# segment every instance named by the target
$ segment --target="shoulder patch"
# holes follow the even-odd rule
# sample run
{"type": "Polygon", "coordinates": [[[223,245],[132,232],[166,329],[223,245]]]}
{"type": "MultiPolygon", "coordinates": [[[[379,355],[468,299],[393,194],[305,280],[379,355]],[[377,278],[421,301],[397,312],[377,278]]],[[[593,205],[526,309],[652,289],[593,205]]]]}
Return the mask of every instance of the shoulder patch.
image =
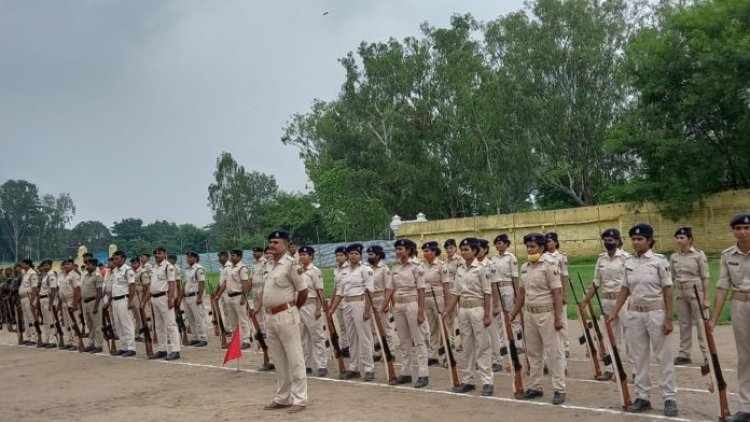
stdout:
{"type": "Polygon", "coordinates": [[[368,275],[372,276],[374,273],[372,269],[370,268],[369,267],[367,271],[368,275]]]}

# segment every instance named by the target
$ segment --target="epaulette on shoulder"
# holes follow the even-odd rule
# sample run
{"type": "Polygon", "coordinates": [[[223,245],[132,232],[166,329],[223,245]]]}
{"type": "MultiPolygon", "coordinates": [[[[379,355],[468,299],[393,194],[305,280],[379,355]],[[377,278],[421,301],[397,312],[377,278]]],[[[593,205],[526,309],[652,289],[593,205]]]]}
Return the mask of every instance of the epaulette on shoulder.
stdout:
{"type": "Polygon", "coordinates": [[[556,258],[549,254],[543,254],[543,258],[545,262],[556,265],[558,264],[558,262],[556,258]]]}
{"type": "Polygon", "coordinates": [[[722,255],[727,254],[731,254],[735,250],[736,246],[732,246],[722,251],[722,255]]]}

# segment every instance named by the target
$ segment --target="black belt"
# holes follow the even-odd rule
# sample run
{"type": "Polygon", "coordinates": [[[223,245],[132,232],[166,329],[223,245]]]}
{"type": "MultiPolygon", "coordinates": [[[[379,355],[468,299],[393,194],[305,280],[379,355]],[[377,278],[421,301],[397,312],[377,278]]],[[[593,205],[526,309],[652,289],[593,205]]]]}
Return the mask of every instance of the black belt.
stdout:
{"type": "Polygon", "coordinates": [[[39,297],[40,299],[47,298],[48,298],[48,295],[40,295],[39,297]]]}
{"type": "Polygon", "coordinates": [[[117,301],[128,297],[127,293],[126,295],[122,295],[113,297],[112,299],[113,301],[117,301]]]}
{"type": "Polygon", "coordinates": [[[163,296],[167,294],[167,293],[165,290],[164,292],[160,292],[155,294],[151,294],[151,297],[156,298],[162,297],[163,296]]]}
{"type": "Polygon", "coordinates": [[[192,297],[197,295],[197,292],[192,292],[194,293],[189,293],[185,296],[188,297],[192,297]]]}
{"type": "Polygon", "coordinates": [[[242,292],[235,292],[231,293],[228,293],[228,297],[235,297],[242,294],[242,292]]]}
{"type": "Polygon", "coordinates": [[[85,303],[88,303],[96,299],[96,297],[91,297],[89,298],[83,299],[84,304],[85,303]]]}

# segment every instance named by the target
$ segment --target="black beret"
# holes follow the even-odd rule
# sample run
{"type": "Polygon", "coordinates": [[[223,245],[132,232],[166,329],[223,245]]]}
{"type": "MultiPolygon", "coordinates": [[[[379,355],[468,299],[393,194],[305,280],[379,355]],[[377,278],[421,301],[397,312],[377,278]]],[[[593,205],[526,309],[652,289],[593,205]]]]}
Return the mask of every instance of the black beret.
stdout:
{"type": "Polygon", "coordinates": [[[41,261],[40,265],[52,265],[52,260],[48,259],[44,259],[46,260],[41,261]]]}
{"type": "Polygon", "coordinates": [[[629,230],[629,237],[637,236],[652,237],[654,232],[652,226],[645,224],[638,224],[634,226],[629,230]]]}
{"type": "Polygon", "coordinates": [[[374,253],[379,254],[384,252],[382,246],[376,245],[372,245],[368,247],[366,251],[368,253],[374,253]]]}
{"type": "Polygon", "coordinates": [[[131,264],[136,263],[140,263],[140,262],[139,258],[131,258],[130,261],[131,264]]]}
{"type": "Polygon", "coordinates": [[[447,247],[454,246],[454,247],[457,246],[456,243],[455,239],[451,238],[449,238],[444,242],[443,246],[447,248],[447,247]]]}
{"type": "Polygon", "coordinates": [[[732,218],[730,222],[730,226],[733,227],[737,225],[745,225],[750,224],[750,213],[739,213],[732,218]]]}
{"type": "Polygon", "coordinates": [[[489,241],[485,239],[478,239],[479,243],[480,246],[484,249],[489,249],[489,241]]]}
{"type": "Polygon", "coordinates": [[[675,237],[679,235],[683,235],[688,237],[692,237],[692,229],[693,228],[685,226],[687,227],[681,227],[677,229],[674,235],[675,237]]]}
{"type": "Polygon", "coordinates": [[[394,243],[394,247],[400,247],[398,246],[404,247],[408,249],[415,250],[417,249],[417,247],[416,243],[415,243],[409,239],[399,239],[394,243]]]}
{"type": "Polygon", "coordinates": [[[168,259],[173,260],[177,260],[177,256],[174,254],[169,254],[167,257],[168,259]]]}
{"type": "MultiPolygon", "coordinates": [[[[151,256],[151,254],[147,253],[143,252],[145,253],[143,253],[139,256],[145,256],[150,258],[151,256]]],[[[88,254],[92,256],[94,255],[92,254],[88,254]]],[[[84,255],[86,255],[85,253],[84,255]]]]}
{"type": "Polygon", "coordinates": [[[616,239],[620,239],[621,236],[619,230],[615,228],[608,228],[602,232],[601,237],[602,239],[606,237],[611,237],[616,239]]]}
{"type": "Polygon", "coordinates": [[[236,256],[242,257],[243,255],[243,251],[239,249],[235,249],[231,250],[231,252],[232,255],[238,255],[236,256]]]}
{"type": "Polygon", "coordinates": [[[304,245],[305,246],[301,246],[298,250],[298,253],[303,254],[313,255],[315,253],[315,249],[314,248],[310,246],[304,245]]]}
{"type": "Polygon", "coordinates": [[[507,234],[500,234],[494,239],[494,243],[503,242],[507,244],[510,244],[510,242],[509,238],[507,234]]]}
{"type": "Polygon", "coordinates": [[[480,248],[479,239],[472,237],[467,237],[469,238],[464,238],[460,243],[461,246],[467,246],[477,248],[480,248]]]}
{"type": "Polygon", "coordinates": [[[555,232],[549,232],[544,235],[545,240],[546,239],[551,239],[555,241],[558,241],[558,234],[555,232]]]}
{"type": "Polygon", "coordinates": [[[258,246],[254,247],[253,248],[253,252],[262,252],[260,253],[264,252],[264,248],[260,247],[256,247],[258,246]]]}
{"type": "Polygon", "coordinates": [[[339,254],[340,253],[344,254],[348,251],[347,250],[346,246],[340,246],[335,248],[335,254],[339,254]]]}
{"type": "Polygon", "coordinates": [[[346,249],[346,253],[355,252],[357,252],[361,254],[363,250],[364,249],[362,244],[358,243],[354,243],[354,244],[347,245],[346,249]]]}
{"type": "Polygon", "coordinates": [[[434,250],[432,251],[439,249],[439,245],[438,242],[434,241],[430,241],[423,243],[423,244],[421,249],[424,250],[434,250]]]}
{"type": "Polygon", "coordinates": [[[268,236],[268,240],[277,239],[283,239],[288,240],[289,238],[289,233],[285,230],[281,229],[273,232],[268,236]]]}
{"type": "Polygon", "coordinates": [[[533,242],[541,245],[545,243],[545,236],[540,233],[536,232],[533,232],[528,234],[523,238],[524,244],[529,242],[533,242]]]}
{"type": "Polygon", "coordinates": [[[217,256],[220,257],[228,257],[229,253],[226,251],[221,251],[217,253],[217,256]]]}
{"type": "Polygon", "coordinates": [[[191,252],[187,252],[186,255],[188,257],[199,258],[199,256],[196,252],[190,251],[191,252]]]}

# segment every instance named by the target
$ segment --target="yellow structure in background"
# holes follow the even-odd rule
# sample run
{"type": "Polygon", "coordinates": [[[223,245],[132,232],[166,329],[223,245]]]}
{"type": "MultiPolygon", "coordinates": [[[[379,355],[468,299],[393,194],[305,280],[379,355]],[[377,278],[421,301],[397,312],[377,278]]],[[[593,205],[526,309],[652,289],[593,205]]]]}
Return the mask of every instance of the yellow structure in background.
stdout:
{"type": "Polygon", "coordinates": [[[76,268],[81,268],[84,264],[83,259],[83,255],[88,252],[88,251],[86,247],[87,246],[81,245],[78,249],[77,257],[75,258],[74,263],[76,266],[76,268]]]}
{"type": "Polygon", "coordinates": [[[567,209],[419,222],[405,222],[399,227],[398,238],[409,238],[419,243],[430,240],[437,240],[442,244],[447,238],[454,238],[458,241],[465,237],[473,236],[493,240],[499,233],[506,233],[512,241],[510,251],[519,256],[525,256],[526,252],[522,240],[526,233],[556,231],[560,238],[562,251],[571,256],[597,255],[603,251],[599,236],[604,229],[612,227],[619,229],[623,236],[626,250],[632,251],[626,234],[633,225],[640,223],[650,223],[655,229],[656,251],[674,251],[673,233],[681,226],[692,226],[695,239],[695,247],[710,253],[718,253],[735,243],[729,225],[730,218],[738,212],[750,210],[750,189],[724,192],[708,196],[695,204],[693,213],[687,218],[674,222],[661,217],[653,204],[647,203],[639,207],[631,203],[622,203],[567,209]]]}
{"type": "Polygon", "coordinates": [[[114,244],[110,244],[108,248],[108,257],[112,257],[112,256],[117,250],[117,246],[114,244]]]}

